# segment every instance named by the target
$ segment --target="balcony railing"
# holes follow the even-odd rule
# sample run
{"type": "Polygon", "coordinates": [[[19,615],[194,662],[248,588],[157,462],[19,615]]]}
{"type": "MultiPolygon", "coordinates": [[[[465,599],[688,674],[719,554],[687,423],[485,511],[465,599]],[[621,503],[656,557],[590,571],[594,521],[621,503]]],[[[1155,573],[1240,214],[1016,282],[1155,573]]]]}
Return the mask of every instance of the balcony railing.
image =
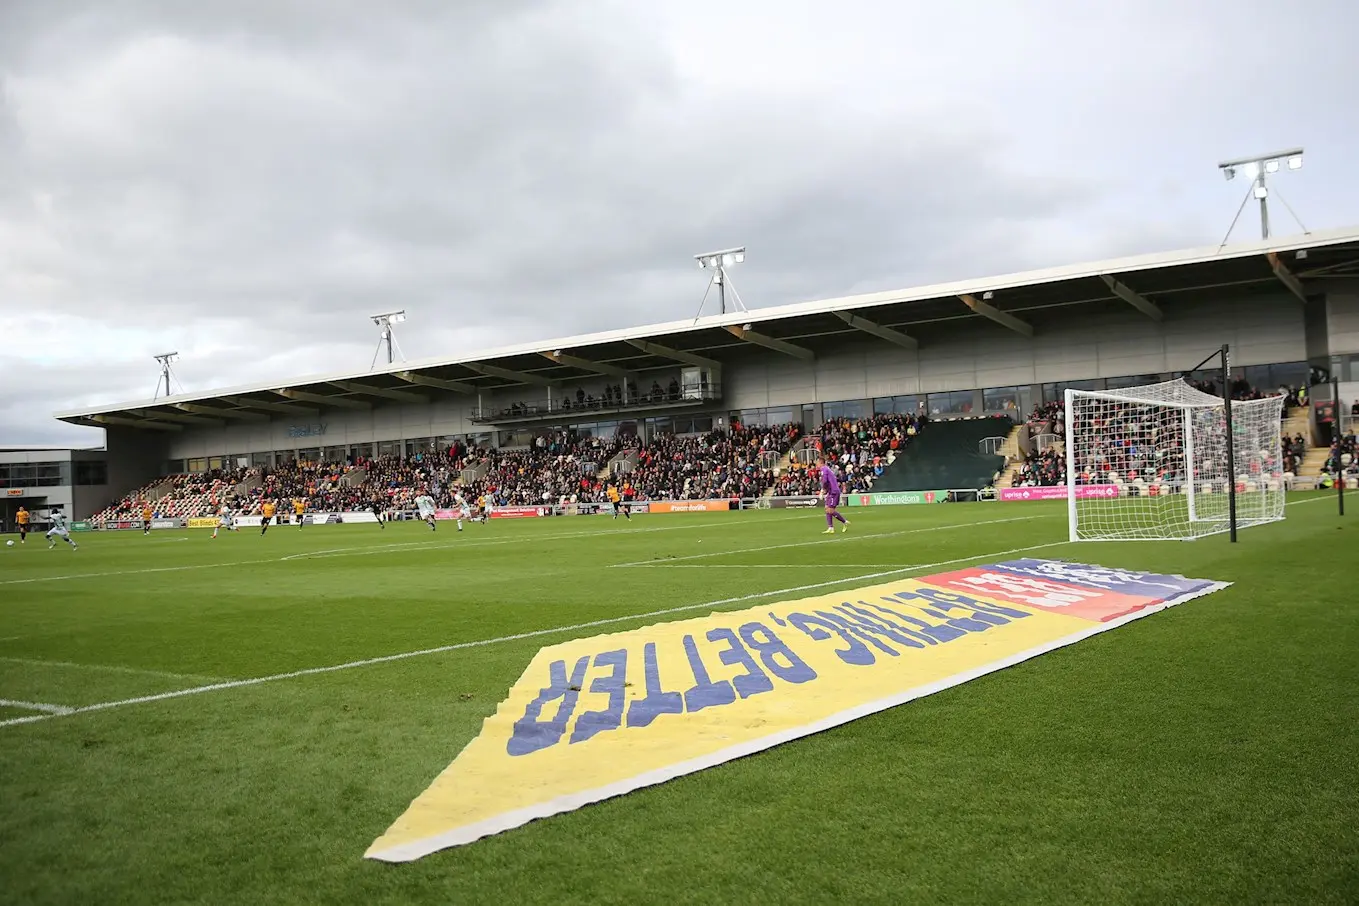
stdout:
{"type": "Polygon", "coordinates": [[[516,403],[503,407],[474,409],[469,418],[475,424],[508,425],[567,419],[577,421],[605,416],[681,409],[722,401],[720,384],[708,383],[699,386],[679,388],[664,388],[657,392],[642,392],[624,399],[587,398],[583,400],[574,396],[516,403]]]}

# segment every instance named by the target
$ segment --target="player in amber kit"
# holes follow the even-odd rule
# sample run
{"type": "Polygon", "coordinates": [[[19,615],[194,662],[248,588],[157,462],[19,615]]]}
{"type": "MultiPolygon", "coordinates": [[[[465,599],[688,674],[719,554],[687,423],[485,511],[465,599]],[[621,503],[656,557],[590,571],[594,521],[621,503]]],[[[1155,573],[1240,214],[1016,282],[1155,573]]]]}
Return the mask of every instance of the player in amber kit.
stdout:
{"type": "Polygon", "coordinates": [[[617,487],[611,483],[607,487],[606,494],[612,506],[613,512],[612,518],[616,520],[621,513],[630,522],[630,513],[628,508],[623,504],[622,497],[617,487]]]}
{"type": "Polygon", "coordinates": [[[304,525],[304,517],[306,509],[306,501],[302,498],[298,498],[293,501],[294,514],[299,528],[304,525]]]}
{"type": "Polygon", "coordinates": [[[142,510],[142,518],[144,535],[148,535],[151,529],[152,521],[154,514],[153,510],[149,503],[144,503],[142,510]]]}
{"type": "Polygon", "coordinates": [[[276,513],[276,504],[271,500],[266,500],[261,506],[262,526],[261,536],[265,534],[276,513]]]}
{"type": "Polygon", "coordinates": [[[834,534],[834,523],[838,520],[841,524],[841,532],[846,531],[849,523],[838,511],[841,494],[839,482],[834,470],[822,457],[818,457],[816,463],[816,473],[821,483],[824,502],[827,527],[824,534],[834,534]]]}
{"type": "Polygon", "coordinates": [[[21,505],[17,512],[16,517],[21,544],[26,543],[26,538],[29,531],[30,518],[30,513],[21,505]]]}

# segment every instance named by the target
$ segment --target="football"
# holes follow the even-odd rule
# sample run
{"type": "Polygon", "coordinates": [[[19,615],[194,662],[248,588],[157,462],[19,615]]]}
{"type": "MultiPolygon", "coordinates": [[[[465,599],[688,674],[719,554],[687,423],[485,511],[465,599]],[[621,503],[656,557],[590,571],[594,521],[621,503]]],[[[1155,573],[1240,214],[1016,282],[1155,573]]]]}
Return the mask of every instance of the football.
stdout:
{"type": "Polygon", "coordinates": [[[6,546],[10,547],[14,546],[14,542],[12,539],[6,541],[6,546]]]}

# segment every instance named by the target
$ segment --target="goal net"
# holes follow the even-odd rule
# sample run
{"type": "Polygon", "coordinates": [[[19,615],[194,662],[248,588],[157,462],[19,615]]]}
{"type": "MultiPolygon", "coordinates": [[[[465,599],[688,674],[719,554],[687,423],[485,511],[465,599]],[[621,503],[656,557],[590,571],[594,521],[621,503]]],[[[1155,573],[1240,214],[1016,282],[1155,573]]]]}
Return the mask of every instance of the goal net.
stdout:
{"type": "MultiPolygon", "coordinates": [[[[1181,379],[1162,383],[1105,391],[1067,390],[1065,418],[1066,461],[1070,534],[1071,541],[1190,540],[1230,530],[1226,408],[1223,399],[1196,389],[1181,379]]],[[[1235,459],[1237,528],[1283,520],[1285,500],[1281,431],[1283,396],[1232,403],[1232,447],[1235,459]]]]}

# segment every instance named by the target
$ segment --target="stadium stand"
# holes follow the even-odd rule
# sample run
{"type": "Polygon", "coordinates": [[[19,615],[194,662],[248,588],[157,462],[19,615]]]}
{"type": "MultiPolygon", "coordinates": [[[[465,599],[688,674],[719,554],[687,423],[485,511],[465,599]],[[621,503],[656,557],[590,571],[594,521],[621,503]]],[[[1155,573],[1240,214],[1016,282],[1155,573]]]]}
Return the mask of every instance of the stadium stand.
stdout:
{"type": "MultiPolygon", "coordinates": [[[[139,517],[143,503],[150,502],[158,517],[188,518],[213,514],[227,501],[240,513],[257,514],[264,499],[306,499],[309,511],[334,512],[365,508],[376,499],[388,510],[407,509],[416,495],[428,488],[440,506],[449,506],[456,491],[502,506],[603,502],[608,484],[613,481],[627,500],[684,500],[815,495],[820,485],[809,469],[819,454],[835,465],[847,493],[958,489],[1060,486],[1067,481],[1061,402],[1037,405],[1025,423],[1032,445],[1029,455],[1019,453],[1018,429],[1007,415],[932,420],[921,414],[886,413],[860,419],[832,418],[807,435],[797,424],[723,429],[694,434],[661,433],[645,444],[633,434],[606,440],[565,428],[537,436],[530,446],[512,449],[454,445],[443,451],[369,458],[355,456],[344,462],[290,462],[277,466],[163,477],[92,517],[95,523],[139,517]],[[990,453],[983,442],[1000,436],[1006,439],[990,453]]],[[[1327,483],[1341,464],[1349,480],[1359,477],[1359,460],[1352,431],[1329,447],[1311,445],[1304,390],[1281,389],[1291,405],[1284,411],[1284,475],[1314,485],[1327,483]]],[[[1120,481],[1176,477],[1139,473],[1138,462],[1087,463],[1085,468],[1120,472],[1120,481]]],[[[1232,393],[1236,399],[1256,399],[1264,394],[1240,381],[1232,393]]],[[[1208,380],[1195,386],[1216,394],[1216,384],[1208,380]]]]}
{"type": "Polygon", "coordinates": [[[1003,455],[982,452],[981,445],[984,440],[997,436],[997,430],[1008,432],[1010,426],[998,429],[998,422],[1009,422],[1004,416],[995,416],[932,422],[927,430],[921,432],[912,445],[911,455],[905,457],[899,467],[883,475],[873,490],[886,492],[928,490],[973,489],[989,486],[1005,462],[1003,455]]]}
{"type": "Polygon", "coordinates": [[[811,435],[805,463],[792,461],[791,452],[804,438],[802,426],[740,427],[694,435],[663,434],[644,445],[634,436],[607,441],[565,430],[537,438],[533,446],[516,450],[452,447],[442,453],[355,459],[342,463],[290,462],[277,467],[162,478],[94,516],[95,523],[132,517],[147,499],[161,515],[188,518],[209,515],[227,501],[242,514],[257,514],[264,500],[306,499],[309,511],[344,511],[366,507],[377,497],[388,509],[404,509],[425,488],[431,489],[438,504],[447,507],[456,491],[503,506],[588,502],[601,503],[611,480],[628,500],[755,498],[772,493],[791,495],[815,494],[820,485],[807,472],[818,449],[838,465],[849,491],[867,491],[922,429],[924,418],[891,414],[862,420],[833,419],[811,435]],[[609,467],[616,462],[625,464],[611,477],[609,467]]]}

